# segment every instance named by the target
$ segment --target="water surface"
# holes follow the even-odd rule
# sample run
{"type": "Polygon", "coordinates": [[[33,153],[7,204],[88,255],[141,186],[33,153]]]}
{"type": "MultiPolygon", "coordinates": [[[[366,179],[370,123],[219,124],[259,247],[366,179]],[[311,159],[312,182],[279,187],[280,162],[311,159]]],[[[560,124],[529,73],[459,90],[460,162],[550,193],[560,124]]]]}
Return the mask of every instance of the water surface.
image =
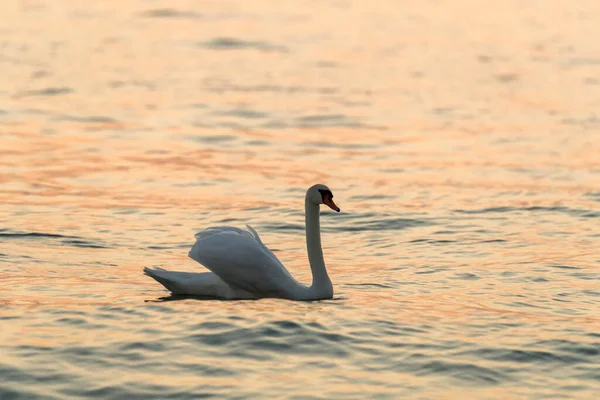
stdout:
{"type": "Polygon", "coordinates": [[[434,1],[231,2],[153,1],[56,2],[8,0],[0,4],[0,190],[0,399],[125,398],[331,398],[498,399],[595,398],[600,391],[600,117],[599,54],[600,6],[596,1],[434,1]],[[246,302],[170,298],[162,287],[141,273],[144,265],[199,272],[203,268],[186,257],[194,232],[213,225],[252,225],[299,281],[310,282],[303,234],[303,195],[307,187],[319,181],[330,186],[343,213],[322,212],[324,253],[336,292],[333,300],[307,303],[270,299],[246,302]]]}

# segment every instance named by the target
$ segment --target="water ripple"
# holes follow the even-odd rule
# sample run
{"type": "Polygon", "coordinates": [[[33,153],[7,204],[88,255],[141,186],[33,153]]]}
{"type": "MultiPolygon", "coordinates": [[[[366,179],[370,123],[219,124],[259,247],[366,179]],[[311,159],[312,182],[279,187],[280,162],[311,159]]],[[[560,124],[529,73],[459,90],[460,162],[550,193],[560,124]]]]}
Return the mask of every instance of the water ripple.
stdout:
{"type": "Polygon", "coordinates": [[[219,37],[205,42],[201,42],[197,45],[214,50],[227,50],[252,49],[267,52],[277,52],[284,53],[289,50],[284,46],[276,45],[263,41],[250,41],[232,37],[219,37]]]}
{"type": "Polygon", "coordinates": [[[88,239],[82,237],[76,236],[38,232],[19,232],[6,229],[0,229],[0,238],[13,239],[28,239],[32,240],[39,239],[60,239],[59,244],[66,246],[70,246],[84,248],[109,248],[111,247],[98,240],[88,239]]]}
{"type": "Polygon", "coordinates": [[[149,18],[174,18],[193,19],[197,19],[202,18],[202,15],[193,11],[173,9],[174,8],[163,8],[159,9],[153,9],[145,11],[139,13],[139,16],[149,18]]]}
{"type": "Polygon", "coordinates": [[[485,214],[502,213],[523,212],[521,211],[530,212],[564,213],[571,216],[585,218],[596,218],[600,216],[600,213],[589,210],[581,209],[575,209],[568,207],[561,206],[559,207],[551,207],[534,206],[530,207],[494,207],[477,210],[456,209],[454,212],[464,214],[485,214]]]}

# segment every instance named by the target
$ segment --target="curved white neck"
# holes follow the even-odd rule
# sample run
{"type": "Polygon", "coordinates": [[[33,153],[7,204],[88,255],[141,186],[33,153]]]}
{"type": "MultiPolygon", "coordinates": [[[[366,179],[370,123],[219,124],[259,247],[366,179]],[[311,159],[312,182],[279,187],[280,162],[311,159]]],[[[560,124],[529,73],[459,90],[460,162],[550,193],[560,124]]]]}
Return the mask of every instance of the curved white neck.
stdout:
{"type": "Polygon", "coordinates": [[[313,278],[312,284],[310,288],[313,293],[322,298],[329,298],[333,296],[333,287],[330,279],[327,273],[323,256],[320,235],[319,206],[313,203],[306,197],[305,203],[306,240],[308,256],[313,278]]]}

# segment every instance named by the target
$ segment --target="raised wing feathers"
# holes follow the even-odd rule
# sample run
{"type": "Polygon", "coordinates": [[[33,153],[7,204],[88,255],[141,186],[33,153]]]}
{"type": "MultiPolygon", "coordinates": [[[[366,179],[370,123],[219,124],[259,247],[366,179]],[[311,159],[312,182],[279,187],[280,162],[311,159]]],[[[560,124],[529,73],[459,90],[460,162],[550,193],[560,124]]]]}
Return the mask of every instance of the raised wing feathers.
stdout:
{"type": "Polygon", "coordinates": [[[212,227],[196,234],[196,242],[189,253],[189,257],[200,263],[218,276],[229,285],[248,291],[262,294],[269,293],[278,297],[286,297],[286,288],[290,288],[290,283],[297,283],[273,253],[263,244],[255,230],[248,225],[248,230],[232,227],[212,227]]]}

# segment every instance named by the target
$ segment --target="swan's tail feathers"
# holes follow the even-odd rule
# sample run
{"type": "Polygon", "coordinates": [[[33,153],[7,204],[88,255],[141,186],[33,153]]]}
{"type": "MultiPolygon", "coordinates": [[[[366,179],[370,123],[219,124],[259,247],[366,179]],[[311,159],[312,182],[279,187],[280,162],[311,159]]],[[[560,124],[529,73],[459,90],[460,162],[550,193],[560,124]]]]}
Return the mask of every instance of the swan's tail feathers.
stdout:
{"type": "Polygon", "coordinates": [[[144,270],[144,274],[151,277],[163,285],[167,289],[172,292],[177,292],[176,288],[177,282],[174,280],[169,278],[169,272],[161,268],[156,267],[152,269],[145,266],[144,270]]]}

